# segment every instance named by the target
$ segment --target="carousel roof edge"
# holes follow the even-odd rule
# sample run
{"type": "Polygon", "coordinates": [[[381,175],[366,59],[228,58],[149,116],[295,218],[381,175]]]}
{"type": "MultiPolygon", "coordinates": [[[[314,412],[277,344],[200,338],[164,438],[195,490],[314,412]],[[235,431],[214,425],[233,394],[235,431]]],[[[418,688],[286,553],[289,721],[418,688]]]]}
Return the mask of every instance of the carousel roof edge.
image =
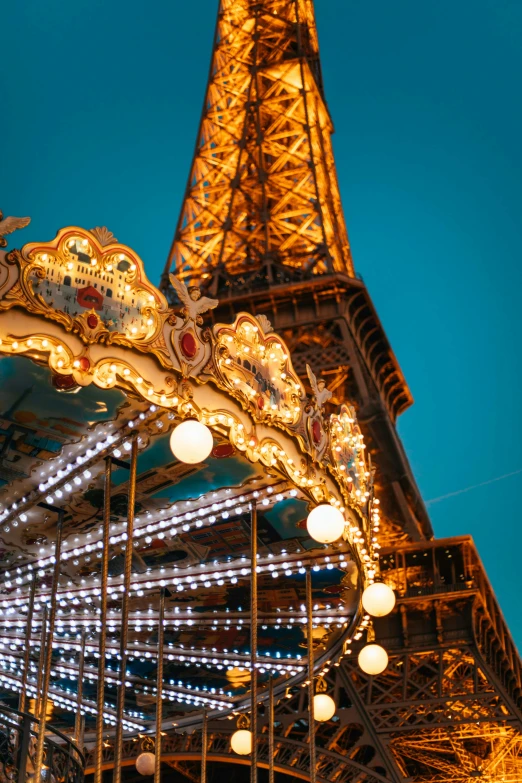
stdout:
{"type": "Polygon", "coordinates": [[[282,430],[298,442],[302,460],[294,469],[303,484],[315,484],[315,466],[327,470],[341,490],[345,504],[367,516],[366,505],[373,496],[372,471],[365,458],[363,439],[352,406],[343,404],[339,413],[327,417],[324,406],[332,396],[324,381],[306,367],[313,392],[309,397],[292,364],[289,350],[265,317],[239,313],[232,324],[204,325],[203,316],[219,302],[202,295],[200,289],[171,276],[181,306],[171,309],[162,293],[147,278],[142,260],[132,249],[118,242],[106,228],[89,230],[73,226],[62,228],[51,242],[30,242],[18,250],[0,251],[0,355],[25,355],[37,363],[50,366],[54,388],[62,392],[74,392],[93,383],[101,389],[118,389],[149,402],[176,411],[181,417],[202,414],[196,391],[210,384],[235,400],[248,415],[249,433],[244,448],[262,449],[255,431],[282,430]]]}

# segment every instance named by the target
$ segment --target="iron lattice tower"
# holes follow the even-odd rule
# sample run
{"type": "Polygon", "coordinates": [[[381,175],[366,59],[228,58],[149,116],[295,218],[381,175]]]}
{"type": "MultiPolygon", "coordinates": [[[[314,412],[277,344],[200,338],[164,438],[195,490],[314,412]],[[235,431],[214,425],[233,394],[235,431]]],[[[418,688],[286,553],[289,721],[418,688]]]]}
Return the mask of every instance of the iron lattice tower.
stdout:
{"type": "MultiPolygon", "coordinates": [[[[319,274],[333,271],[355,276],[342,212],[330,137],[333,130],[323,91],[312,2],[308,0],[254,2],[221,2],[215,34],[211,71],[199,133],[197,148],[169,261],[181,273],[205,275],[221,268],[231,275],[248,274],[263,267],[270,273],[273,264],[319,274]]],[[[269,282],[280,279],[275,271],[269,282]]]]}
{"type": "MultiPolygon", "coordinates": [[[[321,779],[348,781],[399,780],[466,783],[476,779],[514,783],[522,779],[522,676],[518,655],[470,539],[434,542],[431,525],[395,427],[397,416],[414,402],[363,281],[355,275],[341,204],[331,141],[333,127],[324,94],[312,0],[220,0],[209,78],[197,141],[180,217],[162,281],[163,290],[173,299],[168,280],[169,271],[197,283],[221,300],[214,319],[230,319],[241,309],[267,316],[291,349],[296,369],[306,383],[306,363],[320,371],[333,393],[332,406],[346,399],[355,403],[364,435],[378,468],[377,481],[386,523],[382,567],[401,598],[379,633],[386,638],[393,653],[388,671],[377,678],[363,678],[348,657],[332,677],[347,710],[339,725],[326,726],[319,772],[321,779]]],[[[301,719],[299,705],[286,704],[279,716],[283,729],[277,757],[306,778],[301,744],[292,732],[301,719]]],[[[173,750],[171,763],[191,778],[190,762],[200,751],[187,745],[173,750]]],[[[209,758],[225,761],[223,731],[215,727],[209,758]]]]}
{"type": "Polygon", "coordinates": [[[430,522],[394,427],[396,418],[413,400],[364,284],[355,275],[339,193],[331,139],[333,127],[324,94],[312,0],[264,0],[223,0],[219,7],[209,79],[197,141],[180,217],[162,281],[162,289],[170,296],[168,271],[203,285],[223,303],[215,312],[216,319],[231,319],[239,309],[266,315],[291,348],[296,369],[306,384],[306,363],[321,371],[334,395],[332,405],[348,400],[355,402],[372,453],[378,458],[381,496],[384,491],[390,539],[431,537],[430,522]]]}

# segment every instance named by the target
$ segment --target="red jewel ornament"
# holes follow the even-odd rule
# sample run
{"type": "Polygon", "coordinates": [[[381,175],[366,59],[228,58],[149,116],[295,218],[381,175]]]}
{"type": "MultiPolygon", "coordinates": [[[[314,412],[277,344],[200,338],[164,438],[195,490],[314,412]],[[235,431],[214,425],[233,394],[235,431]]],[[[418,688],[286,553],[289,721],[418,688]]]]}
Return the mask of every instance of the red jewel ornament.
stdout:
{"type": "Polygon", "coordinates": [[[264,398],[260,396],[257,399],[257,405],[260,410],[263,410],[264,406],[264,398]]]}
{"type": "Polygon", "coordinates": [[[52,379],[52,385],[59,391],[63,392],[74,391],[80,388],[74,379],[72,375],[61,375],[53,374],[52,379]]]}
{"type": "Polygon", "coordinates": [[[90,368],[90,360],[86,357],[81,357],[79,361],[79,365],[81,370],[84,371],[88,371],[90,368]]]}
{"type": "Polygon", "coordinates": [[[312,433],[313,439],[316,444],[319,444],[321,440],[322,431],[321,426],[318,420],[317,419],[313,421],[312,426],[312,433]]]}
{"type": "Polygon", "coordinates": [[[180,340],[180,344],[181,350],[185,357],[191,359],[196,355],[198,348],[196,340],[192,332],[189,331],[184,333],[180,340]]]}
{"type": "Polygon", "coordinates": [[[95,329],[98,325],[98,317],[94,314],[89,314],[87,317],[87,324],[91,329],[95,329]]]}
{"type": "Polygon", "coordinates": [[[221,458],[227,458],[231,456],[235,453],[235,449],[233,445],[225,443],[217,445],[213,448],[211,453],[212,457],[220,459],[221,458]]]}

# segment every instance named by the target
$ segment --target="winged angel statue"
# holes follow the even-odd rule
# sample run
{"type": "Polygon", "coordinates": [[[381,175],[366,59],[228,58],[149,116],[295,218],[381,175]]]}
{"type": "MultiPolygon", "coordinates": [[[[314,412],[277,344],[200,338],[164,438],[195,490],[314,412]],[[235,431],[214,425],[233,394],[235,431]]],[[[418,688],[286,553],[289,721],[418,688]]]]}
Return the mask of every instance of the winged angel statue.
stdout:
{"type": "Polygon", "coordinates": [[[25,217],[19,218],[17,217],[9,216],[4,219],[3,213],[0,210],[0,247],[7,247],[7,241],[5,237],[17,230],[25,227],[30,223],[31,217],[25,217]]]}
{"type": "Polygon", "coordinates": [[[210,298],[202,295],[199,286],[191,286],[187,287],[184,282],[180,280],[172,274],[170,274],[170,280],[183,306],[183,312],[187,319],[194,321],[197,325],[202,323],[202,314],[217,307],[219,300],[210,298]]]}
{"type": "Polygon", "coordinates": [[[326,382],[321,378],[318,379],[308,364],[306,366],[307,373],[315,398],[318,410],[322,411],[325,404],[333,395],[326,387],[326,382]]]}

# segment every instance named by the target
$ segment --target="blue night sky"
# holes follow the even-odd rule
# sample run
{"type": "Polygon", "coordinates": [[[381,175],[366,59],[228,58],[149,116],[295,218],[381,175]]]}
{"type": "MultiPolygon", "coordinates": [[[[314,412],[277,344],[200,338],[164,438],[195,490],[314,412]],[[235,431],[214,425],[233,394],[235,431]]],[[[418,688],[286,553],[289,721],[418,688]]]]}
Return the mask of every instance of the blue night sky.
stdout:
{"type": "MultiPolygon", "coordinates": [[[[519,611],[521,531],[517,500],[522,492],[520,318],[522,223],[522,4],[517,0],[443,0],[420,3],[416,0],[316,0],[323,71],[329,105],[337,129],[333,144],[356,268],[367,284],[415,399],[415,405],[400,418],[399,429],[438,536],[472,533],[518,645],[522,648],[522,618],[519,611]],[[469,491],[432,501],[470,487],[469,491]]],[[[17,236],[17,242],[51,239],[59,227],[105,225],[143,257],[151,279],[158,282],[171,241],[191,159],[207,75],[217,0],[151,0],[145,3],[134,0],[20,0],[2,7],[2,119],[0,127],[0,206],[6,214],[32,215],[32,224],[17,236]]]]}

